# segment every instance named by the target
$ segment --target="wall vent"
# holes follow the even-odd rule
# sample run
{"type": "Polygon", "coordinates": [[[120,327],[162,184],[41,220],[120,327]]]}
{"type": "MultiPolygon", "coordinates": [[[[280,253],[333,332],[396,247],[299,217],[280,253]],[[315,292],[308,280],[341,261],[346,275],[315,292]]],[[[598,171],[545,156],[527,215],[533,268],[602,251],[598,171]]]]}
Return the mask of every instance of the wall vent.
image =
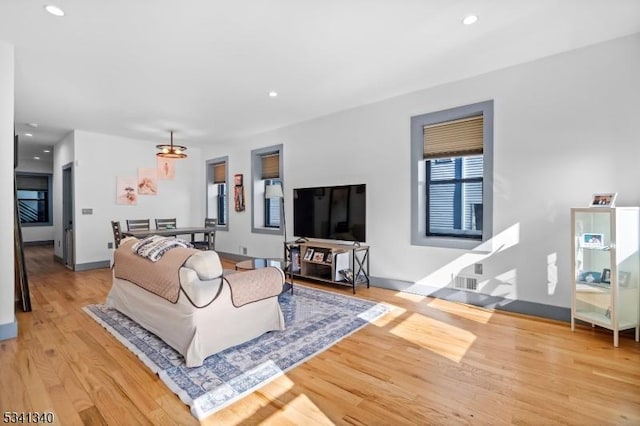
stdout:
{"type": "Polygon", "coordinates": [[[463,276],[456,276],[454,280],[454,288],[463,290],[472,291],[478,291],[478,279],[473,277],[463,276]]]}

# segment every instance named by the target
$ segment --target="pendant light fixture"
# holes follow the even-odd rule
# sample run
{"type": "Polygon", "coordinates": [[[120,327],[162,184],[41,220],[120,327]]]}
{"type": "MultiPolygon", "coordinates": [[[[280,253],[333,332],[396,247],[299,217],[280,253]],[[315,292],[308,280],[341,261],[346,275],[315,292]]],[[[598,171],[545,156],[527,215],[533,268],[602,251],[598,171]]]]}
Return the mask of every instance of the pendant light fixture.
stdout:
{"type": "Polygon", "coordinates": [[[181,145],[174,145],[173,140],[173,131],[170,131],[170,136],[171,140],[170,145],[164,144],[157,145],[156,148],[160,150],[156,155],[161,158],[178,159],[186,158],[188,156],[184,152],[187,148],[181,145]]]}

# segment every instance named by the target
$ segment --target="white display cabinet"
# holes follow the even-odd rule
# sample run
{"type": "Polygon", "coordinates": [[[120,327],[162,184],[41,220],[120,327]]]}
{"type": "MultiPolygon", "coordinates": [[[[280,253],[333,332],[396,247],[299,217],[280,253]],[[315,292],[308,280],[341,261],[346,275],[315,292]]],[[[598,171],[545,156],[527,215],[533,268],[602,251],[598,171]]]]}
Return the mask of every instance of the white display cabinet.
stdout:
{"type": "Polygon", "coordinates": [[[575,321],[579,320],[608,329],[613,331],[614,346],[619,346],[619,331],[635,328],[635,340],[640,341],[640,298],[639,287],[640,258],[639,254],[640,240],[640,209],[636,207],[593,207],[571,209],[571,217],[573,293],[571,327],[575,331],[575,321]]]}

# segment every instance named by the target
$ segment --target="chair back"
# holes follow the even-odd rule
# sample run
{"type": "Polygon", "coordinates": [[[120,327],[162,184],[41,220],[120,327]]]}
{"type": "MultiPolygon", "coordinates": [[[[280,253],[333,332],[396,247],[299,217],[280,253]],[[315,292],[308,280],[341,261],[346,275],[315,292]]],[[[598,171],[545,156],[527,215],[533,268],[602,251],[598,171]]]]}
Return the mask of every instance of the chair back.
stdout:
{"type": "Polygon", "coordinates": [[[217,219],[213,218],[205,218],[204,227],[211,229],[211,232],[204,234],[203,240],[199,241],[191,241],[195,248],[206,250],[210,248],[214,250],[215,248],[215,239],[217,223],[217,219]]]}
{"type": "Polygon", "coordinates": [[[155,219],[156,230],[157,229],[173,229],[177,227],[177,220],[176,218],[173,218],[169,219],[155,219]]]}
{"type": "Polygon", "coordinates": [[[121,226],[119,221],[111,221],[111,224],[113,232],[115,248],[118,248],[121,241],[123,237],[121,231],[121,226]]]}
{"type": "Polygon", "coordinates": [[[138,219],[134,220],[127,220],[127,228],[129,231],[142,230],[150,230],[150,220],[148,219],[138,219]]]}

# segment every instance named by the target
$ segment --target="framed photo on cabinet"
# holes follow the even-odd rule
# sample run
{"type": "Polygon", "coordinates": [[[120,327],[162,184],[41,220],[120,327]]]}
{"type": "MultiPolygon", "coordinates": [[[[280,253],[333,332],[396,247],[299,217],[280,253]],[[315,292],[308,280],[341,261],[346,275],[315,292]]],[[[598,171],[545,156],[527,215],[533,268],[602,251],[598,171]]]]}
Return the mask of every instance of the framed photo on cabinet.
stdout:
{"type": "Polygon", "coordinates": [[[603,247],[604,234],[598,233],[585,233],[580,236],[580,247],[589,248],[599,248],[603,247]]]}
{"type": "Polygon", "coordinates": [[[615,207],[615,200],[617,196],[617,193],[595,193],[593,195],[590,207],[615,207]]]}
{"type": "Polygon", "coordinates": [[[307,248],[305,252],[304,258],[303,259],[307,261],[311,261],[313,256],[314,250],[311,248],[307,248]]]}

